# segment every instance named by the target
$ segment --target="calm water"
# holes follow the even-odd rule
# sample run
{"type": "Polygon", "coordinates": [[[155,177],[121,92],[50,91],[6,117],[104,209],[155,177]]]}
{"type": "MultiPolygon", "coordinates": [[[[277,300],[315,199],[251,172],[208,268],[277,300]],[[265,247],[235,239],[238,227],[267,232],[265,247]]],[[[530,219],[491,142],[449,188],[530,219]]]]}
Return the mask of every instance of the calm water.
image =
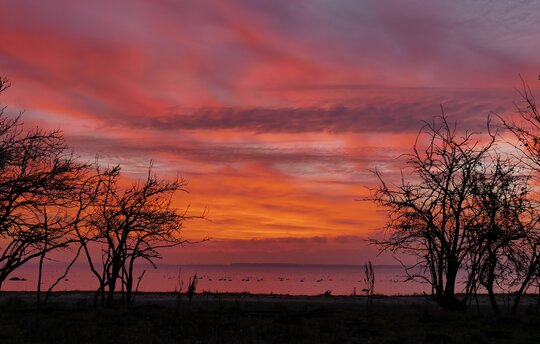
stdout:
{"type": "MultiPolygon", "coordinates": [[[[333,295],[350,295],[354,293],[361,294],[365,284],[363,280],[363,266],[298,265],[250,264],[216,265],[177,265],[161,264],[157,270],[149,266],[139,266],[138,274],[146,270],[144,277],[141,282],[139,290],[144,291],[170,292],[177,290],[182,284],[183,290],[187,289],[188,279],[196,273],[200,277],[196,291],[266,293],[298,295],[318,295],[330,290],[333,295]]],[[[388,295],[422,293],[429,290],[427,285],[416,282],[404,282],[402,266],[374,266],[375,274],[375,293],[388,295]]],[[[68,277],[55,288],[56,291],[75,290],[96,290],[97,282],[84,264],[74,265],[68,277]]],[[[35,290],[37,281],[37,266],[29,263],[10,276],[26,279],[22,281],[5,281],[2,290],[35,290]]],[[[42,289],[46,289],[62,272],[63,265],[56,263],[49,263],[45,268],[42,289]]]]}

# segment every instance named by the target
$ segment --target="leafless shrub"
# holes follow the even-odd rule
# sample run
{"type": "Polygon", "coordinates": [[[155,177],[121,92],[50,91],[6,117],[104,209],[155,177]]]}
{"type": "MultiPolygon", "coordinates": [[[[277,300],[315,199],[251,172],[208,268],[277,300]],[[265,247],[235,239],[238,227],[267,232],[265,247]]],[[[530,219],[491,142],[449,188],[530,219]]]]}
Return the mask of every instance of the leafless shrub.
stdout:
{"type": "Polygon", "coordinates": [[[370,297],[375,294],[374,293],[375,279],[375,274],[371,261],[368,261],[364,266],[364,275],[363,279],[366,286],[366,288],[362,289],[362,290],[366,295],[370,297]]]}

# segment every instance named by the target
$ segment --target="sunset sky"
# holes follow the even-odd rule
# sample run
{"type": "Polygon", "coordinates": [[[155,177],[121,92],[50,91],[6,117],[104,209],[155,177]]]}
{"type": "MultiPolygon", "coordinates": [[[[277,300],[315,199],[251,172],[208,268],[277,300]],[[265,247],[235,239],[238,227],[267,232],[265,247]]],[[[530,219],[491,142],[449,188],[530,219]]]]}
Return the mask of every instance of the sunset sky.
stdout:
{"type": "Polygon", "coordinates": [[[176,203],[196,215],[208,207],[208,220],[186,222],[184,236],[190,239],[213,238],[208,242],[167,251],[164,260],[177,263],[285,262],[358,264],[370,259],[377,263],[391,263],[390,257],[375,257],[377,249],[366,245],[365,239],[376,235],[384,223],[384,214],[370,203],[358,201],[376,181],[369,169],[379,168],[391,179],[400,170],[396,157],[410,149],[421,122],[439,114],[441,103],[450,118],[468,129],[481,130],[489,113],[510,114],[520,86],[519,74],[536,90],[540,85],[540,1],[406,1],[312,0],[280,1],[258,0],[219,0],[187,1],[173,0],[79,1],[61,0],[31,1],[19,0],[0,3],[0,75],[7,75],[14,85],[0,99],[12,116],[25,109],[24,123],[63,130],[69,144],[83,160],[93,160],[97,154],[103,164],[121,164],[129,177],[140,177],[152,159],[160,177],[181,176],[188,181],[189,194],[179,194],[176,203]]]}

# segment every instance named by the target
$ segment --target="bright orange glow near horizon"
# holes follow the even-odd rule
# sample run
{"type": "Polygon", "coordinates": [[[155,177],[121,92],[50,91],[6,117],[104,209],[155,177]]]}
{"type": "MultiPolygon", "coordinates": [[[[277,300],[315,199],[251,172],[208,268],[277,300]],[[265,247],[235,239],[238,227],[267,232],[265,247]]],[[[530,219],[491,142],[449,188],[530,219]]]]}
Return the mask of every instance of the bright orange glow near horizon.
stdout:
{"type": "Polygon", "coordinates": [[[451,120],[457,120],[463,128],[482,131],[489,113],[510,114],[522,77],[537,89],[540,9],[534,2],[515,7],[505,2],[434,1],[430,2],[326,1],[205,0],[201,1],[103,1],[79,2],[56,0],[44,2],[18,1],[1,4],[0,39],[0,75],[7,75],[14,85],[0,99],[10,115],[23,110],[26,125],[62,129],[70,146],[86,161],[98,155],[103,164],[120,164],[129,178],[141,178],[152,160],[155,172],[164,179],[178,175],[186,179],[188,194],[179,193],[174,203],[196,216],[208,208],[208,220],[187,221],[183,235],[190,240],[212,237],[212,241],[166,251],[166,262],[193,263],[271,262],[360,264],[368,259],[390,264],[390,257],[376,257],[376,249],[366,243],[384,224],[384,214],[371,203],[360,201],[376,181],[371,171],[377,167],[391,179],[399,174],[399,155],[409,151],[422,122],[439,115],[441,103],[451,120]]]}

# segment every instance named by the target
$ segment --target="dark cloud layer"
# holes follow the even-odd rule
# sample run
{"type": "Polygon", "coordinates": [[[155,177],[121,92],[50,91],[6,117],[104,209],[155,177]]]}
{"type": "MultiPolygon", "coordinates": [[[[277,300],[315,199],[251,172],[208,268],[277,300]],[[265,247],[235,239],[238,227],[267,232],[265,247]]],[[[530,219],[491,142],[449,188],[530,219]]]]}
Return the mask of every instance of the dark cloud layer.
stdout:
{"type": "MultiPolygon", "coordinates": [[[[215,108],[199,109],[188,115],[181,115],[151,119],[143,118],[139,124],[160,130],[182,129],[186,130],[201,129],[218,130],[223,129],[244,130],[259,133],[275,132],[280,133],[320,132],[338,133],[349,132],[392,132],[415,131],[422,125],[423,121],[428,121],[441,114],[440,104],[401,103],[397,104],[382,104],[378,106],[354,107],[345,107],[337,106],[329,108],[253,108],[249,109],[235,108],[215,108]]],[[[462,118],[466,126],[475,129],[484,128],[487,115],[490,111],[501,109],[490,104],[481,103],[476,105],[460,104],[456,106],[450,105],[447,110],[454,118],[462,118]]]]}

